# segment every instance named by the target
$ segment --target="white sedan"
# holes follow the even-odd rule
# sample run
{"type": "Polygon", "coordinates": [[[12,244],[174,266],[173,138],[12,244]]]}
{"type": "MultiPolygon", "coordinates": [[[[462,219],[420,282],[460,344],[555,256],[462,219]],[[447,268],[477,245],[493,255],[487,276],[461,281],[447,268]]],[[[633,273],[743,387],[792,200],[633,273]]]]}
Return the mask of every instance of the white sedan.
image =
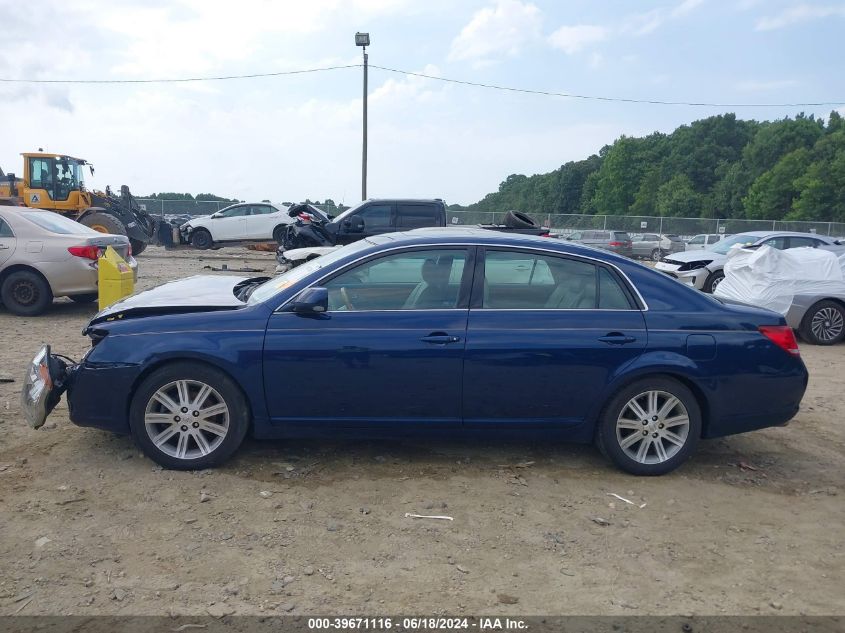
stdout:
{"type": "Polygon", "coordinates": [[[240,203],[225,208],[209,216],[204,216],[192,219],[181,226],[180,230],[185,240],[200,249],[207,249],[222,243],[230,242],[282,240],[284,228],[294,220],[287,213],[288,209],[267,203],[240,203]]]}

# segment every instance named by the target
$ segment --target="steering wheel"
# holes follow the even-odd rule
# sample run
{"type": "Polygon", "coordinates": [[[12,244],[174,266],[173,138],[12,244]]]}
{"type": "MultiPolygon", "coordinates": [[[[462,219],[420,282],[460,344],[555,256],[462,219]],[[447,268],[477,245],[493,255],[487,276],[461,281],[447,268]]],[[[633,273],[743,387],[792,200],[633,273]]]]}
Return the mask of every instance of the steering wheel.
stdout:
{"type": "Polygon", "coordinates": [[[348,293],[346,287],[340,287],[340,294],[344,304],[347,310],[355,310],[355,309],[351,301],[348,293]]]}

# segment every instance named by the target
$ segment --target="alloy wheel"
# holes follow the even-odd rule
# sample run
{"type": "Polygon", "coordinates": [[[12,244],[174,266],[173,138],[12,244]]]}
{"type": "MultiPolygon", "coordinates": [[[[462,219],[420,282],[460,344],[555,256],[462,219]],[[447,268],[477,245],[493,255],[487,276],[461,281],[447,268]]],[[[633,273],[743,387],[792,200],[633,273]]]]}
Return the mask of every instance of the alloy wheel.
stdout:
{"type": "Polygon", "coordinates": [[[144,411],[144,424],[146,432],[157,449],[173,458],[189,460],[206,456],[215,451],[225,439],[230,429],[230,417],[228,405],[218,391],[206,383],[192,380],[178,380],[162,386],[150,398],[144,411]]]}
{"type": "Polygon", "coordinates": [[[686,443],[690,429],[690,418],[687,410],[679,398],[665,391],[651,390],[639,394],[630,399],[621,410],[616,422],[616,438],[619,446],[630,459],[643,464],[658,464],[668,461],[682,449],[686,443]]]}
{"type": "Polygon", "coordinates": [[[813,315],[810,326],[813,335],[822,341],[830,341],[834,340],[841,335],[845,326],[845,319],[840,311],[831,307],[826,307],[819,310],[813,315]]]}

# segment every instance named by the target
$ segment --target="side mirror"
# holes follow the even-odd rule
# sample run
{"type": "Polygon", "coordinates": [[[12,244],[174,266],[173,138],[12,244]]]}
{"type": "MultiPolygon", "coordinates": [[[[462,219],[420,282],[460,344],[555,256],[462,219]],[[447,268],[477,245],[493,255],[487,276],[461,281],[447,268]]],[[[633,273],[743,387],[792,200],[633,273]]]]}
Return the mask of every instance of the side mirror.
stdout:
{"type": "Polygon", "coordinates": [[[312,287],[306,289],[300,293],[293,303],[293,312],[300,314],[307,314],[316,315],[325,313],[328,309],[328,290],[324,287],[312,287]]]}
{"type": "Polygon", "coordinates": [[[364,220],[359,216],[354,216],[350,218],[343,221],[343,225],[345,230],[350,233],[359,233],[363,232],[364,228],[364,220]]]}

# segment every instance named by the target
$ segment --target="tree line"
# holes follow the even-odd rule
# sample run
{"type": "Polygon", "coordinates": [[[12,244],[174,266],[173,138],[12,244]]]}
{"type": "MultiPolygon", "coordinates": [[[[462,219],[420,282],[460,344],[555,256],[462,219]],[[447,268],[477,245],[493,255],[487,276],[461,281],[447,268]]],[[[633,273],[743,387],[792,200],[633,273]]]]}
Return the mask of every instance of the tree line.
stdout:
{"type": "Polygon", "coordinates": [[[624,136],[584,160],[569,162],[549,173],[530,176],[515,174],[508,176],[495,192],[468,206],[450,205],[453,210],[500,212],[513,209],[536,214],[591,214],[824,221],[845,221],[845,119],[834,110],[826,122],[811,115],[772,121],[740,120],[734,113],[714,116],[685,125],[668,134],[657,132],[642,138],[624,136]]]}

